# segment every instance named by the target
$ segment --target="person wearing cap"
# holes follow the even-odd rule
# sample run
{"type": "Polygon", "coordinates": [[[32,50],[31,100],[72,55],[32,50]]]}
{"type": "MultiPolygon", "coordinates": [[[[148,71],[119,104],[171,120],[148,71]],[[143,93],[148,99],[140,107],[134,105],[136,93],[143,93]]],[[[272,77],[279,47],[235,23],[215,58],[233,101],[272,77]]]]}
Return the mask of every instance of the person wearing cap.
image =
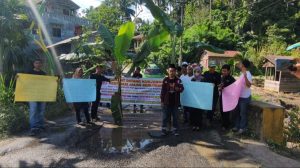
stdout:
{"type": "MultiPolygon", "coordinates": [[[[203,111],[202,109],[194,108],[190,108],[190,119],[193,132],[194,131],[200,131],[200,129],[202,125],[202,115],[203,111]]],[[[196,66],[194,69],[194,77],[190,80],[193,82],[203,82],[204,78],[202,75],[202,68],[200,66],[196,66]]]]}
{"type": "Polygon", "coordinates": [[[209,71],[206,71],[203,76],[204,76],[206,82],[214,84],[213,97],[213,105],[212,110],[207,111],[207,116],[210,126],[212,123],[213,117],[216,107],[219,96],[218,86],[221,82],[221,77],[220,73],[216,72],[215,67],[216,69],[216,64],[214,62],[210,62],[212,63],[209,63],[209,71]]]}
{"type": "Polygon", "coordinates": [[[161,93],[160,97],[161,99],[161,105],[163,109],[162,131],[162,136],[167,135],[168,131],[167,132],[167,128],[172,116],[173,128],[173,133],[176,137],[177,136],[179,135],[178,130],[179,125],[178,122],[178,107],[180,100],[180,94],[184,89],[184,88],[181,81],[177,76],[176,78],[176,68],[174,64],[170,64],[168,70],[168,76],[163,79],[161,93]]]}
{"type": "Polygon", "coordinates": [[[93,103],[92,101],[91,114],[91,116],[92,120],[97,121],[101,120],[100,119],[97,115],[99,103],[101,99],[101,95],[100,90],[101,90],[102,82],[107,81],[105,82],[110,82],[110,79],[106,78],[103,74],[102,76],[103,70],[103,65],[97,65],[96,68],[95,73],[94,73],[90,75],[90,79],[96,79],[96,99],[93,103]]]}

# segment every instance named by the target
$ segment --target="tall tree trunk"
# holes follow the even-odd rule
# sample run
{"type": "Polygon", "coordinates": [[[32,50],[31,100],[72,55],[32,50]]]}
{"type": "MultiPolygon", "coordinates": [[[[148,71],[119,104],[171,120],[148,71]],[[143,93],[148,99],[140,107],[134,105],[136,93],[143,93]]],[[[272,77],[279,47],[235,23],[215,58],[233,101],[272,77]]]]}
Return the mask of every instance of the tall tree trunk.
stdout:
{"type": "Polygon", "coordinates": [[[176,64],[176,34],[172,35],[171,40],[172,38],[172,51],[171,64],[176,64]]]}

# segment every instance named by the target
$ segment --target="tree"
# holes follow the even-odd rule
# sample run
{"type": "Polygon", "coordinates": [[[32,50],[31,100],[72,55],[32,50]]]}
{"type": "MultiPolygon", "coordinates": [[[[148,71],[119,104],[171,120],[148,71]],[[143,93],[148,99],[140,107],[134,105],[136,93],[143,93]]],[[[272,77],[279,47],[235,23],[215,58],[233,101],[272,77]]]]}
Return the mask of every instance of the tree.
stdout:
{"type": "Polygon", "coordinates": [[[97,29],[99,25],[99,23],[101,23],[107,27],[112,33],[116,34],[118,32],[118,28],[122,25],[121,24],[127,21],[131,21],[131,16],[134,16],[135,12],[132,8],[132,7],[135,3],[135,1],[133,0],[105,0],[101,5],[95,8],[91,8],[88,10],[86,10],[86,15],[87,19],[91,20],[93,24],[93,27],[97,29]]]}
{"type": "Polygon", "coordinates": [[[94,29],[97,29],[99,24],[100,23],[101,23],[107,27],[113,34],[117,33],[118,29],[122,23],[121,15],[122,15],[121,11],[117,8],[112,6],[109,6],[104,3],[103,2],[100,6],[90,11],[86,14],[87,19],[91,20],[93,25],[94,29]]]}
{"type": "Polygon", "coordinates": [[[0,72],[8,76],[8,77],[12,77],[14,72],[16,70],[24,65],[25,61],[23,50],[28,44],[28,32],[26,32],[27,18],[25,14],[25,9],[24,5],[18,0],[2,0],[0,3],[0,32],[1,36],[0,41],[0,72]]]}
{"type": "Polygon", "coordinates": [[[112,106],[112,113],[116,124],[122,124],[122,108],[121,87],[122,73],[126,59],[128,58],[127,52],[130,46],[131,41],[134,35],[135,30],[135,26],[133,22],[127,22],[123,24],[122,24],[119,29],[118,34],[114,37],[112,33],[102,24],[99,25],[98,33],[103,41],[103,46],[112,53],[112,56],[115,62],[115,71],[116,79],[118,82],[118,91],[113,95],[111,100],[112,106]]]}

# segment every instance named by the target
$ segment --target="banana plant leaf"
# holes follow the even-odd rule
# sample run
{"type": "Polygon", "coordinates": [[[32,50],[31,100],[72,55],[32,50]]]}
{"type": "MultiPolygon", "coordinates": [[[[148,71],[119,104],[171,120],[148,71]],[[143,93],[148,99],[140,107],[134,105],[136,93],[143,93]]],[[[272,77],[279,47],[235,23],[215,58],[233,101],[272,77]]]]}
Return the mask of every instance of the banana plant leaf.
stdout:
{"type": "Polygon", "coordinates": [[[206,50],[217,53],[222,53],[220,54],[224,53],[224,50],[219,48],[212,45],[201,42],[194,42],[195,49],[196,48],[206,50]]]}
{"type": "Polygon", "coordinates": [[[160,22],[163,26],[170,34],[178,36],[181,36],[183,32],[183,30],[182,26],[177,24],[171,20],[165,12],[157,6],[156,6],[152,0],[144,0],[145,5],[150,11],[153,17],[160,22]]]}
{"type": "Polygon", "coordinates": [[[168,32],[164,30],[158,33],[159,34],[154,35],[151,37],[150,37],[148,41],[149,41],[149,45],[148,43],[150,49],[153,51],[154,51],[158,50],[162,43],[170,39],[170,36],[168,32]]]}
{"type": "Polygon", "coordinates": [[[107,49],[110,49],[108,50],[113,51],[114,45],[115,41],[114,43],[114,38],[112,33],[102,24],[100,23],[99,25],[98,32],[100,36],[100,37],[103,41],[103,43],[107,49]]]}
{"type": "Polygon", "coordinates": [[[128,22],[123,24],[122,24],[119,30],[118,34],[115,38],[114,53],[116,59],[119,65],[122,65],[127,56],[126,55],[128,54],[126,54],[130,46],[132,38],[133,38],[135,29],[135,24],[132,22],[128,22]]]}

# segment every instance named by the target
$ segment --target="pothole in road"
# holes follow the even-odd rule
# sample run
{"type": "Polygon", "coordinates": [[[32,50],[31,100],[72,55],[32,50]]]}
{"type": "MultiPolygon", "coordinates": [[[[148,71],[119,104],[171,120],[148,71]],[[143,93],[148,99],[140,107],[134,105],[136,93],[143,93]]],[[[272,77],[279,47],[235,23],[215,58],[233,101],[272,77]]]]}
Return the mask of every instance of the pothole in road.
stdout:
{"type": "Polygon", "coordinates": [[[147,132],[148,130],[147,129],[137,128],[122,128],[124,127],[111,128],[103,127],[97,132],[90,136],[79,144],[80,147],[85,149],[86,150],[90,153],[114,154],[128,154],[141,150],[145,149],[147,146],[154,142],[154,140],[149,137],[147,132]]]}

